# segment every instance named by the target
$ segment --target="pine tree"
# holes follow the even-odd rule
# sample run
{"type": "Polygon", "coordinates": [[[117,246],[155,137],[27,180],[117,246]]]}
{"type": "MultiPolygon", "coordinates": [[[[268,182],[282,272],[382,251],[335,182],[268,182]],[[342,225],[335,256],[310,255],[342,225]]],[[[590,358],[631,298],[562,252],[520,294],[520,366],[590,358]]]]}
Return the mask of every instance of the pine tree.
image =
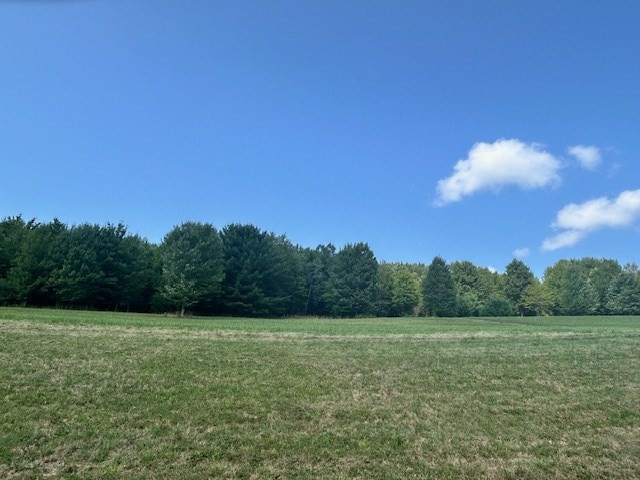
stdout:
{"type": "Polygon", "coordinates": [[[326,294],[326,298],[333,315],[339,317],[352,317],[364,315],[373,315],[376,310],[376,305],[378,298],[378,263],[372,251],[366,243],[347,244],[335,257],[329,281],[329,287],[326,294]]]}
{"type": "Polygon", "coordinates": [[[505,273],[505,293],[507,298],[516,308],[520,315],[526,314],[526,307],[524,303],[524,296],[528,287],[534,283],[535,277],[529,268],[520,260],[515,259],[507,265],[505,273]]]}
{"type": "Polygon", "coordinates": [[[457,315],[456,304],[456,292],[450,269],[443,258],[436,256],[429,266],[423,282],[423,292],[425,313],[427,316],[446,317],[452,317],[457,315]]]}

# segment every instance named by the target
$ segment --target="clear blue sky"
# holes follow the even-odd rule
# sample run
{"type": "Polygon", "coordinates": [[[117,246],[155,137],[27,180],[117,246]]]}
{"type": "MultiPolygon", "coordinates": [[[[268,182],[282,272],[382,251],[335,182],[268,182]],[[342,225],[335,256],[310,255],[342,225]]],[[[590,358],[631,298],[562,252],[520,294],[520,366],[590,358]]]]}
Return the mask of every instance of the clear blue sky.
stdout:
{"type": "Polygon", "coordinates": [[[124,222],[131,231],[157,243],[175,225],[187,220],[211,222],[219,229],[232,222],[251,223],[305,246],[367,241],[380,261],[430,262],[435,255],[502,270],[517,255],[538,275],[560,258],[602,257],[640,263],[640,1],[539,0],[447,1],[232,1],[158,0],[30,1],[0,1],[0,217],[19,214],[46,222],[56,217],[68,224],[124,222]]]}

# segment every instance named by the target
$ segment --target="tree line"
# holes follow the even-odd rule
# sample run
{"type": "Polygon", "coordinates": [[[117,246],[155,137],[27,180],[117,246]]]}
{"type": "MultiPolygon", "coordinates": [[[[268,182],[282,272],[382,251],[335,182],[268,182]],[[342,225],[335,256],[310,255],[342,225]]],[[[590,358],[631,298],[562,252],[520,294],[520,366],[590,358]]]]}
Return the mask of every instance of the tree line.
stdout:
{"type": "Polygon", "coordinates": [[[130,233],[123,224],[84,224],[68,226],[58,220],[42,223],[17,216],[0,220],[0,305],[137,311],[142,312],[172,312],[217,315],[272,317],[307,315],[340,317],[425,315],[443,317],[466,316],[640,314],[640,271],[635,264],[621,266],[616,260],[587,258],[560,261],[545,270],[542,281],[521,261],[514,258],[501,274],[464,260],[447,263],[442,257],[434,257],[430,264],[379,263],[367,243],[349,244],[338,250],[331,244],[311,248],[294,245],[284,236],[262,230],[253,225],[231,224],[219,230],[209,223],[187,222],[173,228],[158,245],[130,233]]]}

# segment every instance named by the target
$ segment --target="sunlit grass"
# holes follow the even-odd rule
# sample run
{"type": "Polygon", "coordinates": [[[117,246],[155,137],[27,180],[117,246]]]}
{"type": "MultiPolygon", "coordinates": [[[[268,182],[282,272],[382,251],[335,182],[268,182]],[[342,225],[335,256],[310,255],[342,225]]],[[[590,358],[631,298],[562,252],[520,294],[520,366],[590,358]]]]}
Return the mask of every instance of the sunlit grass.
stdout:
{"type": "Polygon", "coordinates": [[[590,478],[640,478],[640,320],[630,317],[519,319],[368,319],[346,320],[312,319],[180,319],[155,316],[42,310],[0,309],[0,478],[590,478]]]}
{"type": "Polygon", "coordinates": [[[7,308],[0,307],[0,319],[21,320],[48,324],[114,326],[133,328],[165,328],[247,332],[252,333],[264,332],[271,333],[283,332],[328,335],[423,335],[443,333],[464,333],[484,335],[493,333],[526,334],[549,332],[583,332],[625,331],[636,332],[640,330],[640,317],[591,316],[587,317],[508,317],[486,318],[425,318],[421,317],[337,319],[333,318],[296,318],[256,319],[225,317],[192,317],[180,318],[176,316],[112,312],[93,312],[69,310],[7,308]]]}

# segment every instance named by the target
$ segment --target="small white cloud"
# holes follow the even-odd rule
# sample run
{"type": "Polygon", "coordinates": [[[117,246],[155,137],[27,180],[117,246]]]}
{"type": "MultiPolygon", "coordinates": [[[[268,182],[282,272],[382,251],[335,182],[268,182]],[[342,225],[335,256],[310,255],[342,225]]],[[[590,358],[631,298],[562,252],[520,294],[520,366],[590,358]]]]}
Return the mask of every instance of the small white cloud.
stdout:
{"type": "Polygon", "coordinates": [[[560,179],[558,172],[561,166],[560,161],[553,155],[543,150],[541,146],[531,143],[527,144],[516,139],[501,139],[493,143],[477,143],[470,150],[466,159],[458,161],[454,167],[454,173],[449,177],[439,181],[437,186],[438,198],[434,204],[441,206],[460,200],[464,197],[483,190],[499,190],[502,186],[515,185],[524,189],[540,188],[559,183],[560,179]]]}
{"type": "Polygon", "coordinates": [[[542,245],[542,249],[546,251],[553,251],[562,248],[573,246],[581,240],[586,236],[586,232],[575,230],[568,230],[557,235],[551,238],[544,240],[542,245]]]}
{"type": "Polygon", "coordinates": [[[592,146],[578,145],[569,148],[568,153],[576,158],[583,168],[590,170],[594,170],[598,167],[602,160],[600,151],[598,147],[592,146]]]}
{"type": "Polygon", "coordinates": [[[488,270],[492,273],[498,273],[498,271],[495,267],[491,266],[488,266],[487,269],[488,270]]]}
{"type": "Polygon", "coordinates": [[[559,211],[553,224],[554,228],[564,230],[557,235],[543,242],[542,249],[550,251],[565,247],[573,246],[593,231],[604,228],[622,228],[632,226],[640,217],[640,190],[623,191],[618,197],[612,200],[604,197],[588,201],[581,204],[569,204],[559,211]]]}
{"type": "Polygon", "coordinates": [[[528,248],[519,248],[521,249],[517,249],[513,252],[513,256],[516,258],[524,258],[530,255],[530,249],[528,248]]]}

